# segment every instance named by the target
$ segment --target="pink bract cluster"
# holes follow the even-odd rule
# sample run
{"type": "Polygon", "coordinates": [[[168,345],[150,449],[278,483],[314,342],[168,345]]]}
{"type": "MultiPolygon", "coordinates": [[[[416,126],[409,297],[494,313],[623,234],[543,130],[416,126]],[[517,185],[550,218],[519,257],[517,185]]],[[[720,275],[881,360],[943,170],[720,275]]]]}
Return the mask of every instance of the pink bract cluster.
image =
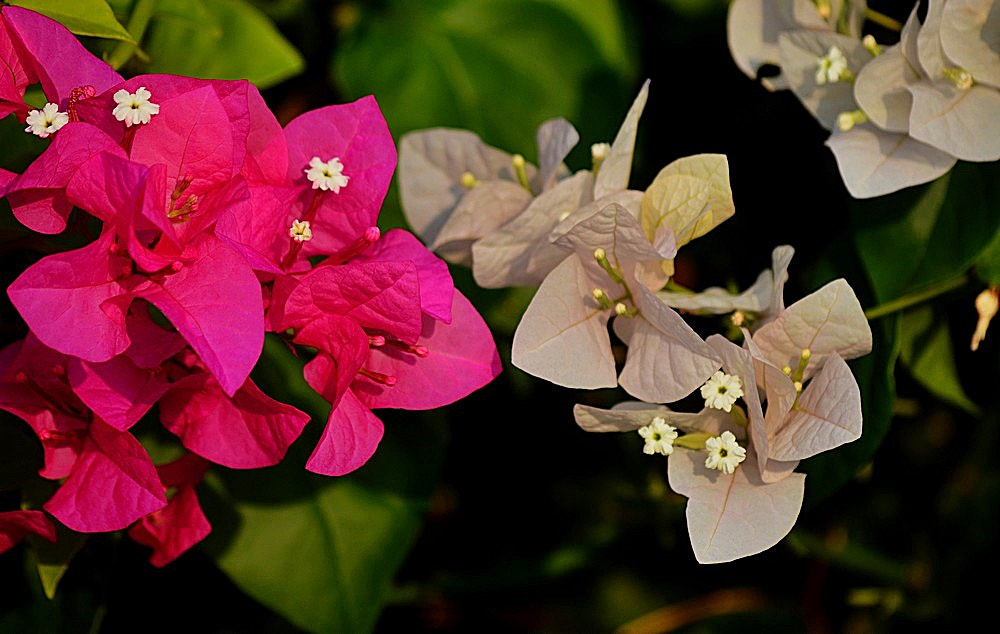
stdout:
{"type": "Polygon", "coordinates": [[[41,510],[0,512],[0,552],[31,533],[55,540],[53,517],[75,532],[103,532],[128,528],[133,540],[154,547],[153,564],[167,564],[211,531],[194,491],[211,462],[240,470],[278,464],[309,421],[308,415],[263,393],[248,376],[261,355],[265,332],[276,333],[292,349],[314,355],[305,366],[305,380],[333,406],[324,431],[305,468],[323,475],[343,475],[363,465],[375,451],[384,430],[372,408],[430,409],[448,404],[485,385],[501,371],[491,333],[468,300],[454,288],[447,266],[404,230],[381,234],[375,223],[397,161],[393,140],[374,98],[308,111],[282,128],[254,86],[245,81],[216,81],[166,75],[143,75],[126,80],[88,51],[59,23],[24,9],[4,6],[0,23],[0,57],[10,72],[0,74],[0,117],[12,114],[49,145],[20,175],[0,169],[0,190],[20,223],[37,232],[51,234],[65,231],[72,212],[87,242],[78,249],[46,255],[25,270],[7,292],[31,332],[0,351],[0,407],[26,420],[41,441],[46,462],[40,476],[62,482],[41,510]],[[130,429],[155,406],[160,420],[189,452],[170,464],[155,465],[130,429]],[[36,111],[23,103],[26,88],[39,82],[49,105],[36,111]]]}

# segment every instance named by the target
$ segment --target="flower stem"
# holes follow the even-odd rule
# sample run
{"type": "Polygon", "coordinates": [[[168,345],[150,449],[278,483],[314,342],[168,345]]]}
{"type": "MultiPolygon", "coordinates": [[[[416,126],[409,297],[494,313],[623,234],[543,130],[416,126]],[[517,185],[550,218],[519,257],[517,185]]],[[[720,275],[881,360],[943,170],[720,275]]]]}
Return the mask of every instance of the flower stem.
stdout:
{"type": "Polygon", "coordinates": [[[960,287],[968,281],[965,273],[932,285],[922,290],[900,297],[896,299],[869,309],[865,311],[866,319],[873,320],[894,313],[960,287]]]}
{"type": "Polygon", "coordinates": [[[889,583],[905,587],[914,583],[919,575],[919,569],[912,564],[900,562],[858,543],[847,541],[837,544],[831,544],[819,537],[800,530],[794,530],[785,538],[788,545],[800,556],[808,555],[825,560],[841,568],[860,572],[889,583]]]}
{"type": "Polygon", "coordinates": [[[116,70],[120,68],[131,59],[143,37],[156,7],[157,0],[137,0],[128,21],[126,28],[136,42],[119,42],[112,51],[106,62],[116,70]]]}
{"type": "Polygon", "coordinates": [[[866,7],[865,12],[865,18],[888,29],[898,32],[902,31],[903,24],[896,20],[884,14],[866,7]]]}

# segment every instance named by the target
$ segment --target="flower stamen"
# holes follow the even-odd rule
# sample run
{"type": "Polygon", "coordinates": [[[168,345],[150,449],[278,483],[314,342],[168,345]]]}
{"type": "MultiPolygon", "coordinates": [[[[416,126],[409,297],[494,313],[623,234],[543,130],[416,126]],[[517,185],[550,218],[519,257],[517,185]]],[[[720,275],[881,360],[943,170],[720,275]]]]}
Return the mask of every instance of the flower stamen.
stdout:
{"type": "Polygon", "coordinates": [[[591,146],[592,164],[592,172],[594,176],[596,176],[605,159],[606,159],[610,151],[610,144],[606,143],[596,143],[591,146]]]}
{"type": "Polygon", "coordinates": [[[78,113],[76,107],[79,102],[92,97],[96,95],[96,90],[91,84],[72,88],[67,103],[67,111],[70,121],[81,121],[78,113]]]}
{"type": "Polygon", "coordinates": [[[705,449],[708,453],[705,463],[706,468],[719,470],[727,475],[731,475],[739,464],[746,459],[746,449],[739,445],[734,435],[727,430],[717,437],[708,438],[705,442],[705,449]]]}
{"type": "Polygon", "coordinates": [[[637,430],[640,436],[645,439],[645,444],[643,450],[644,454],[651,455],[657,453],[666,456],[672,455],[673,449],[673,444],[678,436],[678,432],[676,428],[666,423],[665,419],[661,417],[654,417],[649,424],[637,430]]]}
{"type": "Polygon", "coordinates": [[[701,395],[706,401],[706,407],[730,412],[735,401],[745,395],[742,389],[742,382],[739,376],[727,374],[719,370],[700,388],[701,395]]]}
{"type": "Polygon", "coordinates": [[[882,47],[877,43],[874,37],[870,33],[862,38],[862,46],[874,57],[881,55],[883,51],[882,47]]]}
{"type": "Polygon", "coordinates": [[[605,249],[601,248],[596,248],[593,253],[593,257],[598,264],[612,279],[616,284],[622,284],[624,280],[622,273],[611,264],[607,256],[605,249]]]}
{"type": "Polygon", "coordinates": [[[512,156],[512,164],[517,178],[520,185],[530,193],[531,191],[530,185],[526,169],[526,163],[524,157],[518,153],[512,156]]]}
{"type": "Polygon", "coordinates": [[[327,260],[330,264],[346,262],[359,255],[365,251],[379,240],[381,236],[380,230],[376,227],[369,227],[362,235],[350,245],[340,252],[332,256],[327,260]]]}
{"type": "Polygon", "coordinates": [[[24,131],[30,133],[42,138],[46,138],[60,129],[70,121],[69,114],[58,111],[58,105],[54,103],[46,103],[42,110],[34,109],[30,110],[25,122],[28,124],[24,131]]]}
{"type": "Polygon", "coordinates": [[[842,51],[836,45],[832,45],[828,50],[827,54],[817,59],[817,69],[815,75],[816,84],[823,85],[827,83],[844,82],[848,82],[853,81],[855,77],[853,72],[848,67],[848,62],[842,51]]]}
{"type": "Polygon", "coordinates": [[[942,70],[943,77],[951,82],[955,87],[961,90],[969,90],[975,83],[971,74],[964,69],[956,67],[949,67],[942,70]]]}
{"type": "Polygon", "coordinates": [[[989,324],[1000,308],[1000,290],[996,287],[991,287],[981,292],[976,298],[974,304],[978,314],[977,324],[972,339],[970,348],[973,352],[977,350],[981,342],[985,337],[989,324]]]}
{"type": "Polygon", "coordinates": [[[175,208],[167,214],[168,218],[183,221],[187,220],[186,216],[197,211],[199,207],[199,200],[197,196],[192,194],[187,197],[181,206],[175,208]]]}
{"type": "Polygon", "coordinates": [[[592,290],[592,295],[595,301],[597,301],[601,308],[605,310],[609,310],[613,308],[614,304],[605,292],[601,288],[596,288],[592,290]]]}
{"type": "Polygon", "coordinates": [[[844,112],[839,114],[837,120],[837,126],[841,131],[846,132],[850,130],[856,125],[864,123],[869,120],[867,114],[861,109],[844,112]]]}
{"type": "Polygon", "coordinates": [[[151,94],[145,87],[139,87],[134,94],[124,89],[118,90],[113,96],[116,105],[112,113],[118,121],[123,121],[129,127],[136,125],[149,123],[152,116],[159,113],[160,105],[150,102],[151,94]]]}
{"type": "Polygon", "coordinates": [[[289,229],[289,236],[295,241],[300,243],[311,240],[313,236],[311,228],[310,222],[306,220],[293,220],[292,226],[289,229]]]}
{"type": "Polygon", "coordinates": [[[343,174],[344,166],[338,156],[324,162],[317,156],[313,156],[309,163],[309,167],[304,170],[307,178],[312,184],[312,189],[317,189],[339,193],[340,189],[347,185],[350,177],[343,174]]]}
{"type": "Polygon", "coordinates": [[[395,385],[397,381],[396,377],[394,376],[372,371],[363,367],[358,370],[358,373],[375,382],[388,387],[391,387],[395,385]]]}

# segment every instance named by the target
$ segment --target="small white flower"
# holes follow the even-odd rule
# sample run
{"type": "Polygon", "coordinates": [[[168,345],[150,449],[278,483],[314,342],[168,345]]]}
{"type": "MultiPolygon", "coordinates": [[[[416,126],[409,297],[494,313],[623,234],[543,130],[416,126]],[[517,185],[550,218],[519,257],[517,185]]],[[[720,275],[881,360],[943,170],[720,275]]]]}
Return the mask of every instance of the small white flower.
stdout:
{"type": "Polygon", "coordinates": [[[134,94],[122,89],[117,91],[112,97],[117,104],[112,113],[118,121],[124,121],[127,127],[134,125],[150,123],[151,116],[159,113],[160,106],[150,102],[151,94],[145,87],[139,87],[134,94]]]}
{"type": "Polygon", "coordinates": [[[820,85],[828,83],[832,83],[854,77],[848,67],[848,62],[842,51],[835,45],[830,48],[825,56],[818,58],[815,79],[816,83],[820,85]]]}
{"type": "Polygon", "coordinates": [[[705,442],[705,448],[708,453],[705,463],[706,468],[717,469],[730,476],[746,456],[746,449],[738,444],[734,435],[729,431],[724,431],[720,436],[708,438],[705,442]]]}
{"type": "Polygon", "coordinates": [[[701,388],[701,396],[706,400],[706,407],[723,410],[729,413],[736,400],[744,395],[741,380],[738,376],[727,374],[721,371],[717,371],[701,388]]]}
{"type": "Polygon", "coordinates": [[[645,439],[645,444],[643,450],[645,454],[651,455],[655,453],[659,453],[663,455],[670,455],[673,451],[673,441],[679,436],[676,428],[666,423],[665,419],[661,417],[655,417],[649,424],[637,430],[639,435],[645,439]]]}
{"type": "Polygon", "coordinates": [[[312,233],[310,223],[309,221],[304,221],[294,220],[292,225],[289,230],[289,235],[295,242],[304,242],[312,239],[312,233]]]}
{"type": "Polygon", "coordinates": [[[24,132],[30,132],[42,138],[46,138],[69,122],[69,117],[67,113],[58,111],[58,105],[54,103],[46,103],[42,110],[31,109],[26,119],[27,126],[24,132]]]}
{"type": "Polygon", "coordinates": [[[349,177],[342,173],[344,167],[339,158],[335,156],[326,162],[315,156],[310,160],[309,167],[304,171],[308,179],[312,184],[312,188],[339,193],[340,189],[348,184],[349,177]]]}

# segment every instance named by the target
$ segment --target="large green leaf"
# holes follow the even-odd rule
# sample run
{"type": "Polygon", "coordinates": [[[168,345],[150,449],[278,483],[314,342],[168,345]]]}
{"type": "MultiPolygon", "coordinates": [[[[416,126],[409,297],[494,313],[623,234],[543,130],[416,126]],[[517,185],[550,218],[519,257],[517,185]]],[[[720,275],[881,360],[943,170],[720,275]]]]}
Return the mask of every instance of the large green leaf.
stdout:
{"type": "Polygon", "coordinates": [[[61,23],[74,33],[78,35],[117,40],[134,43],[134,39],[129,33],[116,19],[114,13],[106,0],[8,0],[9,4],[29,9],[45,15],[61,23]]]}
{"type": "Polygon", "coordinates": [[[908,189],[888,196],[852,202],[852,222],[855,228],[856,243],[879,300],[884,302],[955,276],[968,269],[995,236],[1000,224],[1000,163],[978,164],[960,163],[950,173],[927,185],[908,189]]]}
{"type": "Polygon", "coordinates": [[[389,591],[392,579],[415,539],[437,480],[443,444],[434,425],[416,420],[418,413],[407,412],[408,420],[400,425],[387,424],[386,434],[374,458],[360,470],[346,477],[330,478],[305,472],[303,464],[325,419],[323,403],[301,379],[301,362],[274,339],[269,337],[254,379],[269,393],[282,396],[314,415],[311,432],[292,448],[285,460],[275,468],[246,471],[213,470],[210,477],[211,491],[203,498],[214,530],[205,545],[220,566],[240,588],[299,627],[320,632],[362,632],[372,630],[389,591]]]}
{"type": "Polygon", "coordinates": [[[627,106],[607,112],[595,112],[600,100],[584,100],[588,87],[599,81],[605,94],[630,95],[631,61],[619,8],[609,0],[576,3],[565,0],[511,0],[406,2],[395,0],[379,11],[362,12],[357,23],[344,34],[344,44],[334,54],[335,78],[353,98],[374,92],[395,134],[432,126],[453,126],[474,130],[490,143],[529,155],[533,151],[535,128],[544,119],[560,116],[578,123],[584,114],[597,120],[619,121],[627,106]]]}
{"type": "Polygon", "coordinates": [[[814,457],[802,463],[801,471],[807,473],[805,507],[808,508],[827,497],[846,483],[865,465],[870,461],[889,429],[895,397],[895,385],[893,370],[899,351],[899,315],[895,314],[872,323],[873,339],[873,350],[870,354],[853,361],[851,365],[861,389],[863,420],[863,431],[860,439],[814,457]]]}
{"type": "Polygon", "coordinates": [[[905,312],[902,318],[900,334],[900,359],[908,368],[915,379],[934,395],[976,416],[980,413],[978,406],[969,399],[959,382],[955,358],[947,321],[936,314],[932,306],[927,305],[905,312]]]}
{"type": "Polygon", "coordinates": [[[248,79],[259,87],[269,86],[300,73],[304,67],[303,57],[279,32],[269,19],[245,0],[159,0],[143,46],[150,59],[146,71],[180,74],[203,78],[226,79],[248,79]]]}
{"type": "Polygon", "coordinates": [[[225,552],[216,559],[221,568],[245,591],[298,626],[311,631],[363,632],[372,629],[386,596],[393,575],[407,553],[422,519],[425,504],[407,498],[373,491],[347,481],[316,487],[306,498],[273,504],[236,503],[235,508],[240,514],[241,525],[225,552]]]}

